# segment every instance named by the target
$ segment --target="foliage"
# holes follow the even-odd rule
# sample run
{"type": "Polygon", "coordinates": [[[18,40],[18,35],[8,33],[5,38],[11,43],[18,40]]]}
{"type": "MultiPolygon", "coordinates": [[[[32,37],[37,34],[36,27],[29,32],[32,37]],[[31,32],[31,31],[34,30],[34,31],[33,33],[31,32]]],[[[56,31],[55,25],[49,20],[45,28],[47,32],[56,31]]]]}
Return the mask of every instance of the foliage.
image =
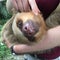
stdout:
{"type": "Polygon", "coordinates": [[[2,29],[4,23],[5,23],[5,20],[3,21],[1,20],[1,22],[2,24],[0,24],[0,60],[3,60],[3,58],[10,55],[10,50],[6,47],[6,45],[1,42],[1,29],[2,29]],[[4,22],[4,23],[3,22],[4,22]]]}
{"type": "Polygon", "coordinates": [[[10,51],[10,49],[8,49],[6,45],[2,43],[1,34],[2,27],[3,27],[7,20],[9,20],[9,19],[11,16],[6,9],[5,2],[6,4],[6,0],[2,1],[0,1],[0,60],[24,60],[19,56],[13,56],[10,51]]]}
{"type": "Polygon", "coordinates": [[[0,1],[0,19],[5,19],[10,18],[10,14],[8,12],[6,8],[6,0],[2,1],[0,1]]]}
{"type": "Polygon", "coordinates": [[[3,58],[8,56],[12,53],[10,51],[6,46],[6,45],[1,42],[1,30],[4,24],[7,20],[8,19],[12,16],[8,13],[8,12],[5,5],[6,0],[4,1],[0,1],[0,60],[3,60],[3,58]]]}
{"type": "Polygon", "coordinates": [[[6,47],[7,46],[2,43],[0,43],[0,58],[3,58],[9,55],[10,55],[10,50],[6,47]]]}

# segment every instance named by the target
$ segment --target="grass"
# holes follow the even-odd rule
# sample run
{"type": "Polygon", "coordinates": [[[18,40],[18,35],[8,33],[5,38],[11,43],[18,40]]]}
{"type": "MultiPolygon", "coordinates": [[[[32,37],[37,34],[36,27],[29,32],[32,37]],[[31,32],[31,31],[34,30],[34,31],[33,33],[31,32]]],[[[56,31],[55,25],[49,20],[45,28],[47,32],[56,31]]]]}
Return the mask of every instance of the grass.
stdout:
{"type": "Polygon", "coordinates": [[[6,45],[3,43],[2,44],[1,33],[2,27],[3,27],[7,20],[8,19],[11,17],[11,14],[9,14],[6,8],[5,3],[6,5],[6,0],[1,2],[0,0],[0,60],[22,60],[20,56],[15,56],[17,55],[14,56],[11,54],[10,49],[8,49],[6,45]]]}
{"type": "Polygon", "coordinates": [[[0,60],[3,60],[4,57],[9,56],[11,52],[10,51],[4,43],[2,43],[1,35],[1,31],[3,26],[6,21],[4,20],[0,20],[0,60]]]}
{"type": "Polygon", "coordinates": [[[2,42],[1,34],[2,28],[6,22],[7,20],[2,19],[1,21],[0,19],[0,60],[24,60],[23,57],[23,56],[18,55],[20,56],[15,55],[12,55],[10,51],[10,49],[8,49],[6,45],[3,43],[2,42]]]}

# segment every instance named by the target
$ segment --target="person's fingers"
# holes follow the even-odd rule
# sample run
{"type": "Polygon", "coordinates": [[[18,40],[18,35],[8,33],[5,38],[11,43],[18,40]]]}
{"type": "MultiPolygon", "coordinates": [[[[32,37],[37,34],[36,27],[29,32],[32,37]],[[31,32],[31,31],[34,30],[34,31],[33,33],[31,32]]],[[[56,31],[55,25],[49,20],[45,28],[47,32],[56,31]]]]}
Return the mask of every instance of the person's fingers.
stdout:
{"type": "Polygon", "coordinates": [[[30,6],[28,0],[22,0],[22,4],[23,4],[24,11],[30,11],[30,6]]]}
{"type": "Polygon", "coordinates": [[[16,0],[11,0],[11,2],[13,6],[17,11],[18,9],[18,8],[16,0]]]}
{"type": "Polygon", "coordinates": [[[18,11],[18,10],[22,12],[25,11],[30,11],[30,6],[33,12],[33,14],[34,12],[37,16],[39,12],[40,14],[40,11],[35,1],[36,0],[31,1],[33,0],[12,0],[13,5],[16,10],[18,11]]]}
{"type": "Polygon", "coordinates": [[[18,6],[18,10],[22,11],[21,12],[25,11],[29,11],[30,9],[28,2],[28,0],[16,0],[18,6]]]}
{"type": "Polygon", "coordinates": [[[32,10],[36,15],[39,15],[37,14],[41,12],[40,11],[37,5],[35,0],[28,0],[32,10]]]}
{"type": "Polygon", "coordinates": [[[22,0],[16,0],[18,8],[18,10],[22,12],[23,11],[24,11],[23,7],[22,0]]]}

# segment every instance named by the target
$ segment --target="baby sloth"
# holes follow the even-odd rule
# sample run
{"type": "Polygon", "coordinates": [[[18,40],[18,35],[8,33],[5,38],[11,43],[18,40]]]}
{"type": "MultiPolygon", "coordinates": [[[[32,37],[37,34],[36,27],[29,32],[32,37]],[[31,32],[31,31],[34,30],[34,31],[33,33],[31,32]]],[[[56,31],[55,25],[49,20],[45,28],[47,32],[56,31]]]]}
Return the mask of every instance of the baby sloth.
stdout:
{"type": "Polygon", "coordinates": [[[36,43],[42,39],[47,30],[46,27],[44,20],[42,16],[43,15],[37,14],[39,15],[36,15],[32,12],[21,12],[23,13],[18,13],[15,15],[9,20],[7,22],[4,26],[2,30],[2,35],[3,41],[8,40],[11,44],[15,45],[13,44],[22,44],[20,43],[25,44],[32,44],[36,43]]]}

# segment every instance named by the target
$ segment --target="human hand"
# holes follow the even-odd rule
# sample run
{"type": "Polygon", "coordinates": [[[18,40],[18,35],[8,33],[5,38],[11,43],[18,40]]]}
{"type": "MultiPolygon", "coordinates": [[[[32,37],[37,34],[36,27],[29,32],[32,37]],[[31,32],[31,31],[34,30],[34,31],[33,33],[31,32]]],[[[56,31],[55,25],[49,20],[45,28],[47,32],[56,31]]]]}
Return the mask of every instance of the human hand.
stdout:
{"type": "Polygon", "coordinates": [[[14,45],[14,48],[13,48],[15,52],[22,54],[27,53],[37,52],[45,50],[51,49],[55,47],[60,46],[60,26],[53,28],[48,30],[44,38],[37,43],[33,45],[28,45],[24,44],[14,45]]]}
{"type": "Polygon", "coordinates": [[[32,10],[34,14],[35,12],[36,16],[39,12],[40,14],[40,10],[39,10],[35,0],[11,0],[11,4],[12,3],[14,8],[18,11],[24,12],[22,11],[28,11],[32,10]],[[30,8],[31,6],[31,10],[30,8]]]}
{"type": "Polygon", "coordinates": [[[12,3],[14,8],[17,10],[22,12],[23,11],[29,11],[30,9],[28,2],[28,0],[11,0],[11,4],[12,3]]]}

